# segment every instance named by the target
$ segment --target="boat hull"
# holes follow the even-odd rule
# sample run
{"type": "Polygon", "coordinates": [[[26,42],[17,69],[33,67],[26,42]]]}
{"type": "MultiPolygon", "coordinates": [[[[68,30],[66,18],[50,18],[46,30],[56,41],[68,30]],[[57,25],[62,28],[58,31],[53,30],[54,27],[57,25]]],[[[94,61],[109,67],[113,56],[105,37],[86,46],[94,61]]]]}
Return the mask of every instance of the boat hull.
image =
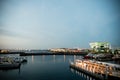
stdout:
{"type": "Polygon", "coordinates": [[[13,69],[20,68],[20,65],[22,64],[18,63],[15,63],[11,64],[0,64],[0,69],[13,69]]]}

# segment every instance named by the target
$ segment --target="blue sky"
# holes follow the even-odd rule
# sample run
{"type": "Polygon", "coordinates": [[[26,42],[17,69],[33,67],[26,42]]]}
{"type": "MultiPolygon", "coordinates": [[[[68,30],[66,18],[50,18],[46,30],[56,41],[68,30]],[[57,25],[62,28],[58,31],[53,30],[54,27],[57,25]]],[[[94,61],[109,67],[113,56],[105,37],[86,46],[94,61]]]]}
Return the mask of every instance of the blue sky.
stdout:
{"type": "Polygon", "coordinates": [[[8,48],[12,49],[17,48],[37,49],[56,48],[62,48],[60,47],[69,48],[73,48],[77,47],[84,48],[89,48],[89,43],[98,41],[101,42],[110,42],[113,47],[120,47],[119,29],[120,25],[120,0],[1,0],[0,3],[0,48],[8,48]]]}

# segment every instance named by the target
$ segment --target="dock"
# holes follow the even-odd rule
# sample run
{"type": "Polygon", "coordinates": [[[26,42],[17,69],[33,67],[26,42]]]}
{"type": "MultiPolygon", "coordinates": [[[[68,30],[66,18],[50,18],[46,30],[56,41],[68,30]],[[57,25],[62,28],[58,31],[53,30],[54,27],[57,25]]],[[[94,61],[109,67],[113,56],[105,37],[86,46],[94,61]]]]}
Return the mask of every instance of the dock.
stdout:
{"type": "Polygon", "coordinates": [[[97,80],[120,80],[120,72],[119,67],[118,69],[117,67],[118,71],[116,71],[113,69],[113,65],[112,68],[110,65],[109,67],[107,63],[107,67],[105,64],[97,63],[91,61],[85,60],[76,60],[75,62],[71,62],[70,64],[70,68],[71,68],[80,72],[84,73],[89,76],[92,77],[93,77],[97,80]]]}

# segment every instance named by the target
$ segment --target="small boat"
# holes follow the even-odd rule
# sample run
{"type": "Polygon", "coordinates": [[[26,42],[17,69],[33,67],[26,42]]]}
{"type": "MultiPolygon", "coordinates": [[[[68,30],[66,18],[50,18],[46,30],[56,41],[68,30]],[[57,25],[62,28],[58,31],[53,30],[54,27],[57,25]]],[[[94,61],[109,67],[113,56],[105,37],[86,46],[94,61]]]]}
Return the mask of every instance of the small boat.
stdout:
{"type": "Polygon", "coordinates": [[[14,61],[18,63],[22,63],[27,62],[27,58],[25,57],[16,57],[18,58],[14,58],[14,61]]]}

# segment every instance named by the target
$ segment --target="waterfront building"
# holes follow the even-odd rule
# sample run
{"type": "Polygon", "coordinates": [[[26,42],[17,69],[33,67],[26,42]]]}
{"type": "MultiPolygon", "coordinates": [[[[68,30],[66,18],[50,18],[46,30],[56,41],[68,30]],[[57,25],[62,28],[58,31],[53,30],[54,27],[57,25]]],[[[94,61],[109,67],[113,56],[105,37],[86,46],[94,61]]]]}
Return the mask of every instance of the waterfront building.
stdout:
{"type": "Polygon", "coordinates": [[[92,48],[93,52],[104,52],[102,53],[106,52],[104,53],[109,52],[110,52],[111,47],[110,44],[111,43],[105,42],[91,42],[93,43],[89,43],[90,47],[92,48]]]}
{"type": "Polygon", "coordinates": [[[0,49],[0,53],[8,53],[9,51],[10,50],[3,49],[1,51],[0,49]]]}
{"type": "Polygon", "coordinates": [[[54,49],[50,49],[50,51],[55,52],[80,52],[82,50],[75,48],[52,48],[54,49]]]}

